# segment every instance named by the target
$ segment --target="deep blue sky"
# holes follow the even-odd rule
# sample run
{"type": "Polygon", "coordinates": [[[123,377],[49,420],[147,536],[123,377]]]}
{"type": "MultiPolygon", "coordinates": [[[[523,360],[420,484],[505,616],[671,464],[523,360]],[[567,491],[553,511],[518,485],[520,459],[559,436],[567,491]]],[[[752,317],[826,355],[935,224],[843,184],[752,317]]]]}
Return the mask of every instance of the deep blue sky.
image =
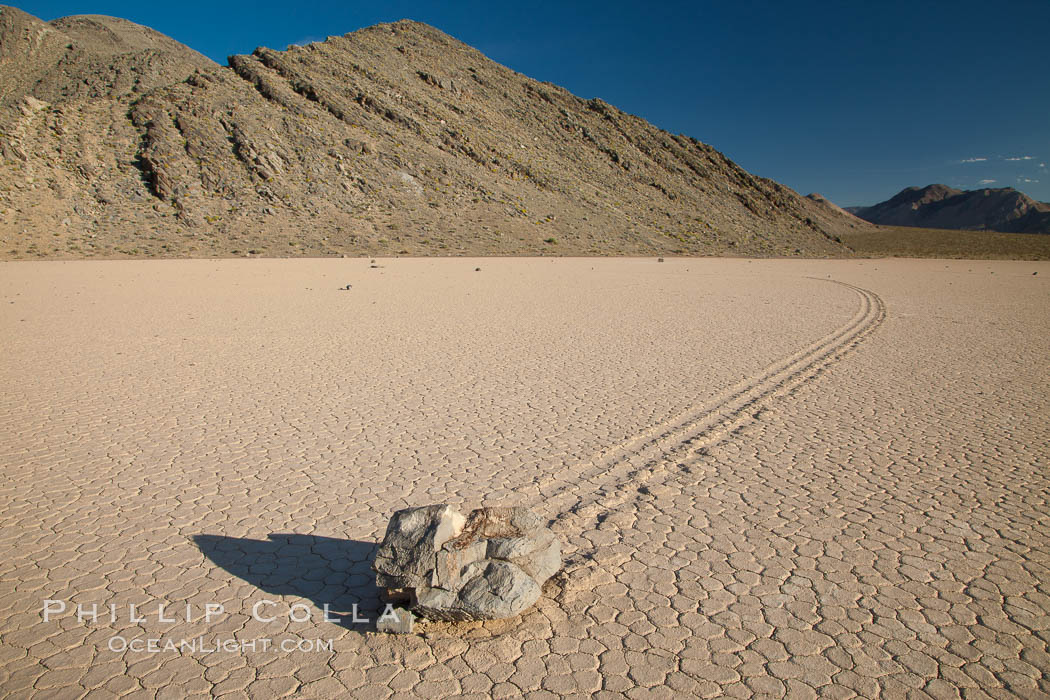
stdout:
{"type": "Polygon", "coordinates": [[[960,188],[1013,186],[1042,201],[1050,198],[1050,0],[906,2],[702,2],[688,3],[624,2],[360,2],[149,2],[122,0],[65,0],[19,4],[23,10],[47,20],[71,14],[109,14],[148,25],[223,63],[230,53],[247,53],[259,45],[280,48],[345,33],[379,22],[408,18],[432,24],[520,73],[562,85],[583,98],[598,96],[669,131],[685,133],[713,145],[753,173],[778,180],[804,194],[816,190],[841,205],[876,203],[907,186],[940,182],[960,188]]]}

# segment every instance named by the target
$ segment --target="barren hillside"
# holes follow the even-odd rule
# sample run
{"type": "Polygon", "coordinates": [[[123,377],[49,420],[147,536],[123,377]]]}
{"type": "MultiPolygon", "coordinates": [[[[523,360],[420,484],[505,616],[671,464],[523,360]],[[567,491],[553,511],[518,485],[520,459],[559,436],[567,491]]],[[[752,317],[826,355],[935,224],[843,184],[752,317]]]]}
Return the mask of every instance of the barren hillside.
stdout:
{"type": "Polygon", "coordinates": [[[747,173],[711,147],[686,136],[670,134],[599,99],[583,99],[505,68],[430,26],[408,21],[380,25],[287,51],[260,48],[221,67],[177,42],[127,21],[103,17],[72,17],[45,23],[10,7],[0,10],[0,253],[4,257],[404,254],[620,254],[849,255],[836,236],[866,224],[774,182],[747,173]]]}

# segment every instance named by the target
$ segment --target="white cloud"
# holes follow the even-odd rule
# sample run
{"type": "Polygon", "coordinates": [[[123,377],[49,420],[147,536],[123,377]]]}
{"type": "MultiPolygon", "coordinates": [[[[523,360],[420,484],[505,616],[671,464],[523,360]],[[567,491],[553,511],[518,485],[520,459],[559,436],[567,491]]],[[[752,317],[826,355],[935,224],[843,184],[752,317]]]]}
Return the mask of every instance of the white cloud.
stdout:
{"type": "Polygon", "coordinates": [[[1032,179],[1025,177],[1018,176],[1016,181],[1023,183],[1039,183],[1040,181],[1036,179],[1032,179]]]}
{"type": "Polygon", "coordinates": [[[985,157],[972,157],[974,158],[969,158],[959,161],[959,163],[970,163],[983,162],[989,160],[985,157]]]}
{"type": "Polygon", "coordinates": [[[1035,157],[1028,155],[1024,155],[1026,156],[1008,157],[1004,158],[1004,160],[1009,161],[1026,161],[1031,160],[1035,157]]]}
{"type": "Polygon", "coordinates": [[[978,184],[982,185],[989,184],[997,182],[997,180],[993,179],[983,179],[978,181],[978,184]]]}

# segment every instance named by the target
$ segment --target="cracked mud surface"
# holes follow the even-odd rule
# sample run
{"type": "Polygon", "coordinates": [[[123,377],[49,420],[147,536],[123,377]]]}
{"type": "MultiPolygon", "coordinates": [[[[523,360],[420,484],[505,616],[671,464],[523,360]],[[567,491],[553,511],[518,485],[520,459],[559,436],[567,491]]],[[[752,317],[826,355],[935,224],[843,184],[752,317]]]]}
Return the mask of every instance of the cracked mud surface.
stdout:
{"type": "Polygon", "coordinates": [[[353,696],[864,697],[1050,697],[1050,510],[1048,503],[1050,267],[1045,263],[943,261],[487,260],[368,260],[19,263],[0,266],[0,379],[0,690],[9,697],[353,696]],[[567,570],[549,583],[539,604],[516,621],[427,625],[404,638],[372,632],[380,608],[368,563],[388,517],[398,507],[448,501],[466,508],[517,502],[549,518],[566,543],[567,570]],[[107,646],[115,638],[332,640],[331,651],[113,652],[107,646]],[[371,623],[325,622],[320,609],[349,613],[354,603],[371,623]],[[44,623],[43,600],[66,600],[70,609],[44,623]],[[77,620],[76,604],[100,606],[99,620],[77,620]],[[207,623],[201,619],[205,603],[222,603],[226,613],[207,623]],[[252,606],[262,601],[273,622],[252,619],[252,606]],[[159,622],[156,605],[166,604],[176,623],[159,622]],[[147,620],[133,623],[127,605],[136,604],[147,620]],[[294,604],[310,621],[289,621],[294,604]]]}

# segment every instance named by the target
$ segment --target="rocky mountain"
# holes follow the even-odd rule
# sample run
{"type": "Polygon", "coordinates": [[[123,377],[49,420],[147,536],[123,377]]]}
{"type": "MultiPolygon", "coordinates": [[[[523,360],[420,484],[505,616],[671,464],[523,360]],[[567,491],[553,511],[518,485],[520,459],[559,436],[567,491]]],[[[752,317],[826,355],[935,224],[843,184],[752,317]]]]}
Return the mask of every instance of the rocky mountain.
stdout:
{"type": "Polygon", "coordinates": [[[966,191],[954,189],[940,184],[934,184],[926,187],[908,187],[887,201],[868,207],[849,207],[848,211],[867,221],[882,225],[949,229],[982,230],[1023,233],[1050,233],[1050,204],[1038,202],[1012,188],[990,188],[966,191]]]}
{"type": "Polygon", "coordinates": [[[816,192],[805,195],[807,199],[831,211],[838,216],[846,217],[847,220],[855,224],[863,225],[864,222],[849,211],[835,204],[820,194],[816,192]]]}
{"type": "Polygon", "coordinates": [[[849,255],[837,234],[867,225],[821,202],[812,201],[773,181],[749,174],[711,147],[687,136],[670,134],[599,99],[582,99],[557,86],[528,79],[431,27],[406,20],[283,51],[262,48],[218,64],[154,31],[114,17],[86,16],[43,22],[14,8],[2,7],[0,19],[0,257],[287,255],[620,254],[849,255]]]}

